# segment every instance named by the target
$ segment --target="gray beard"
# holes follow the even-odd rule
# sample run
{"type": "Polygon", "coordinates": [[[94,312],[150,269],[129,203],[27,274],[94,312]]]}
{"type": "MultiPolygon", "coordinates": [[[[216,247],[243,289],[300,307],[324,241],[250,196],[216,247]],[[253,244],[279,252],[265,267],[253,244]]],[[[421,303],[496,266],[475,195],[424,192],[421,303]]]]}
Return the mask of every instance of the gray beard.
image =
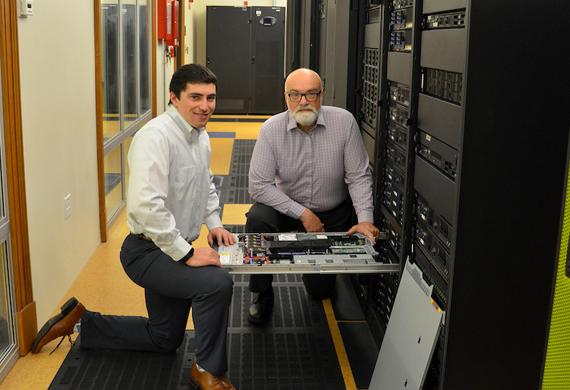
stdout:
{"type": "Polygon", "coordinates": [[[317,122],[316,121],[318,117],[318,113],[313,111],[298,111],[294,113],[294,117],[297,123],[301,126],[310,126],[317,122]]]}

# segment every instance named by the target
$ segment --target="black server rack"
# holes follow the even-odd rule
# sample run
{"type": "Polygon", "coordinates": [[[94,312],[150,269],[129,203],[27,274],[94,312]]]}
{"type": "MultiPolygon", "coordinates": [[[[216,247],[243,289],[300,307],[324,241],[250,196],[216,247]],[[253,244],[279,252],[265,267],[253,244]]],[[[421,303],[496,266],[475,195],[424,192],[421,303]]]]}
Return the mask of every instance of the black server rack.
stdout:
{"type": "MultiPolygon", "coordinates": [[[[421,76],[421,83],[418,95],[418,106],[414,184],[414,245],[413,261],[420,266],[426,279],[434,286],[433,299],[449,314],[445,324],[450,323],[452,314],[449,310],[450,286],[454,261],[454,240],[456,236],[458,193],[458,176],[457,167],[460,156],[464,103],[464,82],[467,52],[466,3],[457,2],[450,10],[450,4],[429,1],[424,1],[422,21],[422,41],[420,66],[417,71],[421,76]]],[[[444,324],[435,347],[424,388],[439,389],[445,382],[444,377],[445,365],[447,328],[444,324]]]]}
{"type": "Polygon", "coordinates": [[[207,65],[218,76],[219,84],[216,113],[225,114],[274,114],[283,110],[284,106],[283,90],[284,68],[285,7],[251,7],[207,6],[207,65]]]}
{"type": "Polygon", "coordinates": [[[418,60],[421,35],[419,21],[421,10],[421,0],[391,0],[386,3],[385,12],[385,33],[384,40],[386,48],[386,69],[385,78],[382,82],[383,112],[379,119],[380,129],[378,155],[379,166],[377,192],[377,219],[384,230],[388,232],[389,237],[385,251],[390,261],[403,264],[409,253],[412,228],[411,218],[413,185],[415,121],[417,109],[417,93],[419,78],[415,71],[418,60]]]}
{"type": "MultiPolygon", "coordinates": [[[[546,342],[548,309],[555,271],[557,229],[559,225],[568,136],[567,95],[553,84],[534,83],[533,75],[549,73],[561,85],[568,85],[568,52],[559,48],[567,46],[570,33],[563,20],[550,19],[549,26],[560,41],[542,35],[535,7],[512,1],[496,3],[424,0],[420,72],[422,79],[418,108],[418,130],[415,179],[416,215],[415,258],[427,258],[441,302],[447,311],[447,321],[434,355],[428,385],[433,388],[452,389],[500,388],[539,389],[546,342]]],[[[548,14],[569,15],[569,6],[550,1],[548,14]]]]}
{"type": "MultiPolygon", "coordinates": [[[[378,250],[384,262],[404,264],[410,250],[412,222],[413,165],[416,101],[413,93],[419,86],[419,77],[412,72],[417,66],[419,48],[418,9],[413,0],[395,0],[386,2],[370,2],[365,10],[366,17],[362,37],[361,95],[359,111],[362,134],[374,172],[375,219],[380,228],[388,233],[388,240],[379,244],[378,250]]],[[[367,319],[377,340],[380,344],[389,319],[399,282],[399,275],[379,275],[365,278],[366,284],[360,283],[361,296],[367,297],[367,319]]]]}
{"type": "MultiPolygon", "coordinates": [[[[366,2],[360,5],[362,10],[359,22],[363,27],[358,35],[359,43],[358,47],[360,64],[357,74],[360,81],[356,102],[357,116],[361,132],[370,163],[373,172],[383,172],[385,164],[382,157],[385,146],[385,142],[381,135],[381,122],[386,109],[383,105],[386,95],[384,86],[386,70],[386,45],[383,38],[386,34],[387,25],[384,21],[386,17],[386,9],[385,5],[366,2]]],[[[368,324],[377,343],[380,344],[388,322],[397,288],[398,275],[381,274],[372,276],[368,275],[353,278],[353,283],[365,312],[368,324]]],[[[388,246],[379,248],[384,262],[395,262],[390,256],[388,246]]],[[[379,175],[374,174],[374,197],[381,189],[379,175]]]]}
{"type": "MultiPolygon", "coordinates": [[[[570,62],[568,57],[570,5],[562,1],[541,5],[511,1],[491,2],[472,2],[468,0],[391,0],[375,6],[385,14],[377,41],[385,43],[386,49],[377,62],[387,69],[377,82],[379,103],[376,112],[366,99],[369,63],[366,44],[362,46],[362,78],[361,127],[369,151],[374,151],[376,221],[390,235],[389,246],[380,250],[391,261],[413,261],[421,268],[427,281],[434,286],[433,299],[447,312],[424,384],[424,389],[540,389],[556,256],[557,238],[564,183],[569,120],[567,113],[570,62]]],[[[380,302],[391,302],[394,286],[383,280],[367,295],[376,295],[380,302]]],[[[384,305],[377,305],[386,323],[390,316],[384,305]]]]}

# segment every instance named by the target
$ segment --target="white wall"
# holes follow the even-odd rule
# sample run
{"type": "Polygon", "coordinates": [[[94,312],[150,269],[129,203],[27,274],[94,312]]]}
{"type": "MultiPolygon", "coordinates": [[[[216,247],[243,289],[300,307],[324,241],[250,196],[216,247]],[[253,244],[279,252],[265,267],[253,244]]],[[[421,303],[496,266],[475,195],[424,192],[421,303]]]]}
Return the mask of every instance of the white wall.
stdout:
{"type": "Polygon", "coordinates": [[[38,323],[43,323],[48,317],[99,244],[98,193],[97,184],[94,41],[94,6],[92,1],[74,1],[72,7],[68,0],[34,1],[34,15],[18,21],[24,157],[33,291],[37,307],[38,323]],[[67,193],[72,193],[72,216],[64,221],[63,198],[67,193]]]}
{"type": "MultiPolygon", "coordinates": [[[[192,3],[192,7],[194,15],[195,33],[196,56],[195,58],[198,63],[206,65],[206,6],[233,6],[240,7],[243,5],[243,1],[233,0],[206,0],[192,3]]],[[[267,6],[286,7],[287,3],[287,0],[250,0],[248,4],[250,7],[257,6],[267,6]]]]}
{"type": "Polygon", "coordinates": [[[166,55],[166,48],[164,42],[161,42],[157,44],[156,56],[157,70],[157,89],[156,93],[157,99],[157,115],[160,115],[165,110],[169,100],[169,85],[176,63],[176,58],[168,58],[166,55]]]}
{"type": "MultiPolygon", "coordinates": [[[[33,291],[37,307],[38,323],[42,324],[50,315],[92,255],[100,242],[99,232],[95,108],[94,9],[93,2],[76,1],[71,8],[67,0],[34,1],[34,16],[18,20],[24,159],[33,291]],[[68,192],[72,194],[72,216],[64,220],[63,199],[68,192]]],[[[235,0],[195,1],[186,10],[188,18],[186,41],[189,46],[185,62],[205,63],[205,27],[206,5],[226,5],[241,6],[244,2],[235,0]]],[[[157,110],[159,114],[164,111],[168,97],[168,85],[174,69],[174,60],[166,58],[163,43],[157,43],[157,110]]],[[[249,2],[249,6],[286,6],[286,0],[254,0],[249,2]]]]}
{"type": "Polygon", "coordinates": [[[183,48],[184,52],[184,63],[188,64],[196,62],[196,49],[195,36],[196,38],[195,30],[194,15],[196,7],[191,4],[193,3],[185,2],[181,3],[185,8],[185,47],[183,48]]]}

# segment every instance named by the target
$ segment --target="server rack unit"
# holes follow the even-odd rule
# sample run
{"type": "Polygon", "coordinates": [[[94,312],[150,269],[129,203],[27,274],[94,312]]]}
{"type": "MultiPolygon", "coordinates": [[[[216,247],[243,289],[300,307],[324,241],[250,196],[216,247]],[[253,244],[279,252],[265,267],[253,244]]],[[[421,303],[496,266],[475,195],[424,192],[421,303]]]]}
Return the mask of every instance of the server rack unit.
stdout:
{"type": "Polygon", "coordinates": [[[392,0],[387,3],[386,16],[387,31],[385,37],[386,51],[386,81],[382,83],[386,97],[383,101],[383,114],[380,118],[380,139],[378,153],[381,160],[382,171],[378,171],[381,191],[377,193],[376,204],[378,211],[378,220],[389,235],[387,255],[391,261],[403,264],[409,253],[411,236],[412,191],[413,185],[415,120],[417,109],[417,91],[419,84],[419,78],[416,72],[419,54],[420,40],[420,30],[421,0],[392,0]]]}
{"type": "MultiPolygon", "coordinates": [[[[377,222],[392,236],[391,253],[395,261],[409,259],[420,267],[429,283],[434,286],[433,298],[447,313],[423,389],[540,389],[553,283],[568,139],[568,49],[569,26],[565,21],[570,16],[569,5],[564,2],[548,2],[548,13],[553,18],[538,17],[534,5],[508,0],[497,2],[472,2],[467,0],[390,0],[387,15],[386,83],[379,81],[388,97],[385,101],[386,114],[375,134],[375,161],[377,222]],[[542,27],[547,25],[551,34],[543,34],[542,27]]],[[[382,284],[378,296],[388,296],[390,289],[382,284]]]]}
{"type": "MultiPolygon", "coordinates": [[[[418,115],[416,143],[414,193],[414,260],[424,271],[425,276],[434,287],[434,299],[445,310],[449,309],[449,289],[454,260],[454,240],[457,224],[456,212],[458,199],[458,162],[460,151],[464,103],[464,85],[467,50],[466,4],[457,4],[458,8],[447,9],[451,5],[428,0],[424,2],[422,41],[420,65],[421,84],[418,99],[418,115]]],[[[445,357],[446,329],[444,325],[435,348],[426,380],[426,388],[437,388],[442,381],[445,357]]]]}
{"type": "MultiPolygon", "coordinates": [[[[386,34],[381,31],[385,28],[384,19],[384,7],[380,5],[371,5],[366,10],[362,21],[364,25],[360,37],[362,44],[359,48],[361,64],[359,68],[360,86],[357,106],[358,110],[357,115],[364,143],[372,169],[382,169],[383,161],[377,161],[377,157],[381,156],[375,151],[378,147],[377,140],[379,140],[381,117],[384,111],[382,104],[385,98],[384,88],[386,67],[385,54],[385,45],[381,38],[386,34]]],[[[375,193],[378,185],[375,181],[374,186],[375,193]]]]}
{"type": "MultiPolygon", "coordinates": [[[[385,40],[387,25],[385,21],[386,6],[371,2],[360,3],[360,25],[364,26],[358,35],[359,43],[359,59],[361,63],[358,73],[360,81],[357,97],[357,116],[361,132],[372,170],[382,172],[385,164],[382,158],[386,143],[381,135],[381,123],[385,110],[383,106],[386,96],[384,84],[386,83],[386,47],[385,40]]],[[[373,276],[361,276],[352,280],[366,314],[367,320],[376,342],[380,344],[388,322],[397,288],[398,275],[381,274],[373,276]]],[[[387,263],[395,260],[389,257],[387,244],[378,248],[382,259],[387,263]]],[[[380,190],[379,175],[374,175],[374,199],[380,190]]]]}
{"type": "Polygon", "coordinates": [[[231,114],[274,114],[283,110],[284,106],[283,92],[284,68],[284,39],[285,7],[251,7],[207,6],[207,64],[217,76],[220,84],[217,100],[217,112],[231,114]]]}
{"type": "MultiPolygon", "coordinates": [[[[553,281],[568,136],[567,97],[555,86],[529,83],[531,75],[551,72],[562,85],[568,85],[568,53],[559,51],[559,43],[539,34],[534,7],[512,1],[498,3],[424,0],[420,70],[422,81],[418,107],[418,130],[415,177],[416,205],[415,260],[434,276],[435,296],[447,310],[447,321],[433,359],[427,388],[456,389],[504,388],[539,389],[546,342],[549,304],[553,281]],[[504,16],[515,11],[507,24],[504,16]],[[537,94],[548,98],[534,99],[537,94]],[[557,60],[550,54],[557,52],[557,60]],[[539,204],[540,211],[533,210],[539,204]]],[[[548,23],[557,36],[569,37],[568,27],[556,22],[556,18],[548,23]]],[[[568,5],[550,3],[549,14],[568,15],[568,5]]]]}
{"type": "MultiPolygon", "coordinates": [[[[417,102],[414,92],[419,86],[419,77],[412,72],[417,66],[419,47],[419,6],[412,0],[391,0],[383,4],[372,5],[367,13],[375,23],[367,24],[364,31],[364,54],[362,82],[361,127],[364,140],[368,150],[374,151],[370,161],[374,161],[375,179],[375,220],[388,235],[388,240],[379,244],[379,252],[386,262],[403,264],[410,251],[412,220],[413,159],[414,149],[415,117],[417,102]],[[370,46],[370,42],[378,42],[378,50],[370,46]]],[[[369,323],[373,324],[373,332],[380,344],[387,325],[397,290],[399,279],[397,275],[380,275],[369,284],[368,294],[373,310],[368,310],[369,323]],[[380,321],[373,321],[377,316],[380,321]]]]}

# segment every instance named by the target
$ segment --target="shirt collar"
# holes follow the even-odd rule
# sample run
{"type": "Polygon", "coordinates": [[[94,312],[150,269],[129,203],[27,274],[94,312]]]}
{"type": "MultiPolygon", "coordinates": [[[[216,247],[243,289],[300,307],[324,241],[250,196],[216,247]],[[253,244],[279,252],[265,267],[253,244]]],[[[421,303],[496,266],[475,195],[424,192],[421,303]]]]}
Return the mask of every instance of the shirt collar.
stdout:
{"type": "MultiPolygon", "coordinates": [[[[293,114],[290,110],[287,111],[288,115],[288,119],[287,130],[290,131],[294,130],[298,128],[298,126],[293,114]]],[[[326,128],[326,123],[324,118],[322,106],[319,110],[319,113],[317,119],[315,128],[318,126],[323,126],[321,127],[326,128]]]]}
{"type": "Polygon", "coordinates": [[[206,129],[204,127],[200,128],[195,128],[188,123],[180,114],[177,109],[172,105],[168,105],[166,112],[173,120],[186,136],[191,136],[193,131],[199,134],[206,129]]]}

